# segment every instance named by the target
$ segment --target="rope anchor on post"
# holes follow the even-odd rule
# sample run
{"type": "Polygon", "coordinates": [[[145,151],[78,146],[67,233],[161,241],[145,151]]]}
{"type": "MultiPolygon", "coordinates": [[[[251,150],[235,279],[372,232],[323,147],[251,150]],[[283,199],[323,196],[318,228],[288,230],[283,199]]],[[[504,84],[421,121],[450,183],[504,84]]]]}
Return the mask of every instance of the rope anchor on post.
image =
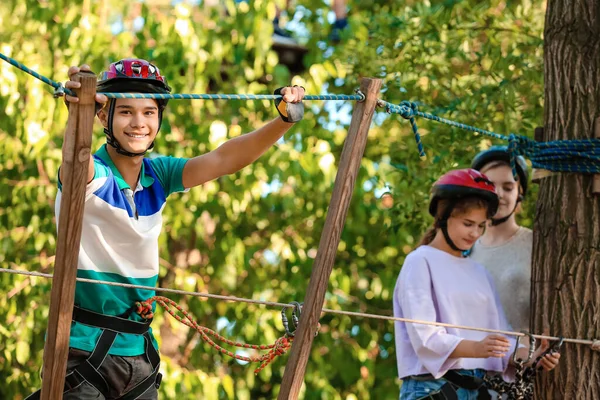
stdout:
{"type": "MultiPolygon", "coordinates": [[[[282,322],[287,336],[294,338],[295,334],[298,327],[303,305],[304,304],[294,301],[289,304],[293,305],[292,314],[292,320],[293,330],[289,330],[289,322],[286,313],[288,307],[284,307],[281,312],[282,322]]],[[[320,329],[320,323],[317,324],[317,329],[315,333],[315,337],[317,336],[320,329]]]]}

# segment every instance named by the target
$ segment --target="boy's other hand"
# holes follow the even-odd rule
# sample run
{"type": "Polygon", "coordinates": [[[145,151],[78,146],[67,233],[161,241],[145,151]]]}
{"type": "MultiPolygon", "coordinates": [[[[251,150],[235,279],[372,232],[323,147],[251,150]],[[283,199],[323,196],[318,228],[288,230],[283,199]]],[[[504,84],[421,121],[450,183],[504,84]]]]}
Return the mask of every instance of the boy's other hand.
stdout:
{"type": "Polygon", "coordinates": [[[289,87],[285,87],[279,88],[274,91],[274,95],[281,95],[283,98],[275,100],[275,105],[282,119],[286,122],[294,123],[299,121],[303,118],[304,112],[304,104],[302,103],[305,93],[305,89],[300,86],[293,86],[289,87]]]}

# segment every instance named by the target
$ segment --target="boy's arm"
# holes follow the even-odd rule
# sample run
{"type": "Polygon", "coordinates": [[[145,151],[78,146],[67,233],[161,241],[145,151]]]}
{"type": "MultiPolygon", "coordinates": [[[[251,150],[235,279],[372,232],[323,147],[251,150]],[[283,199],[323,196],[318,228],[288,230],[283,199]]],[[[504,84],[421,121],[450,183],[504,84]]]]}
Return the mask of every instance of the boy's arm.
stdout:
{"type": "MultiPolygon", "coordinates": [[[[71,78],[80,71],[84,71],[91,72],[90,66],[84,63],[81,67],[71,66],[68,71],[69,81],[65,82],[65,87],[69,89],[79,89],[82,85],[78,82],[72,81],[71,78]]],[[[88,169],[88,174],[87,183],[89,183],[93,180],[94,176],[94,159],[90,154],[88,169]]],[[[103,105],[108,101],[107,97],[101,94],[96,94],[95,101],[103,105]]],[[[79,100],[76,96],[65,95],[65,102],[70,103],[75,103],[79,101],[79,100]]],[[[62,167],[59,170],[59,178],[62,183],[63,177],[62,167]]]]}
{"type": "MultiPolygon", "coordinates": [[[[286,122],[279,117],[262,127],[252,132],[229,140],[216,149],[206,154],[190,159],[185,165],[182,176],[182,183],[185,188],[191,188],[225,175],[235,173],[255,161],[263,154],[287,132],[293,124],[286,122]]],[[[296,103],[301,101],[304,94],[304,89],[299,87],[282,89],[282,94],[286,102],[296,103]]]]}

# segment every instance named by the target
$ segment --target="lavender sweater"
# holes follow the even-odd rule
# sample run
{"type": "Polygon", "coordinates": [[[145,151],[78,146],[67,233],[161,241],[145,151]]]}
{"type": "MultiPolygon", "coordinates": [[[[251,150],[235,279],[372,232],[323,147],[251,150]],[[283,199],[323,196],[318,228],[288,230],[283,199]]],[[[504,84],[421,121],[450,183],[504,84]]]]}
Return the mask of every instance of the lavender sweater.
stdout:
{"type": "MultiPolygon", "coordinates": [[[[459,325],[504,330],[512,330],[507,321],[492,279],[483,266],[468,258],[460,258],[429,246],[421,246],[407,256],[396,284],[393,301],[394,315],[398,317],[455,324],[459,325]]],[[[512,379],[512,368],[508,369],[509,353],[503,359],[495,358],[448,358],[462,339],[480,341],[490,333],[462,329],[448,328],[419,324],[396,322],[395,324],[395,335],[398,371],[399,377],[430,373],[437,379],[452,369],[481,369],[503,373],[505,379],[512,379]]],[[[508,337],[511,341],[511,353],[514,348],[515,341],[514,337],[508,337]]]]}

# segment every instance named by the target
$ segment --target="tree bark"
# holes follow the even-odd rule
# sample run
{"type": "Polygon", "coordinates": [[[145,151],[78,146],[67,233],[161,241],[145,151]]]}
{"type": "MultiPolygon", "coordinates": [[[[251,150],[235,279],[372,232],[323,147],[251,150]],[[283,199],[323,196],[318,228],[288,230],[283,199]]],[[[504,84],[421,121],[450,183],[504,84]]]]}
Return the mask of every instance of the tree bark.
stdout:
{"type": "MultiPolygon", "coordinates": [[[[592,175],[558,174],[541,180],[534,227],[532,274],[532,311],[531,324],[535,333],[546,331],[553,335],[588,339],[600,337],[600,222],[599,198],[592,195],[592,175]]],[[[594,121],[600,114],[600,0],[549,0],[545,24],[544,60],[545,64],[545,92],[544,141],[594,137],[594,121]]],[[[593,352],[588,346],[565,344],[560,365],[554,372],[541,374],[536,381],[536,399],[600,399],[600,353],[593,352]]]]}

